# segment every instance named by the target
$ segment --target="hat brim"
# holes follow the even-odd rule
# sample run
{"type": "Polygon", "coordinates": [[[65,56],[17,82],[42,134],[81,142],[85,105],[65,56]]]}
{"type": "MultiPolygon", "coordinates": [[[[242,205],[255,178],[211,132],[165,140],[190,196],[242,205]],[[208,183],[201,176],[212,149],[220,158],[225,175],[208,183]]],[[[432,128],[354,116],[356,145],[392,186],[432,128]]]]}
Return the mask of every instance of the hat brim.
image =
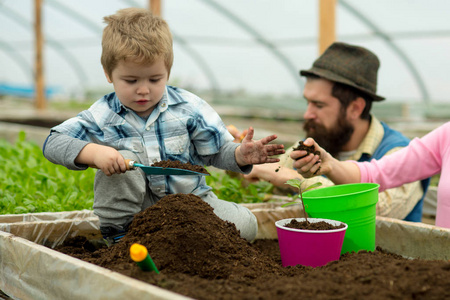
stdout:
{"type": "Polygon", "coordinates": [[[300,75],[303,76],[314,75],[332,81],[341,83],[352,87],[361,91],[365,93],[373,98],[373,101],[380,101],[385,100],[385,98],[381,96],[377,95],[370,91],[364,88],[357,85],[353,82],[347,79],[327,70],[314,67],[308,70],[300,70],[300,75]]]}

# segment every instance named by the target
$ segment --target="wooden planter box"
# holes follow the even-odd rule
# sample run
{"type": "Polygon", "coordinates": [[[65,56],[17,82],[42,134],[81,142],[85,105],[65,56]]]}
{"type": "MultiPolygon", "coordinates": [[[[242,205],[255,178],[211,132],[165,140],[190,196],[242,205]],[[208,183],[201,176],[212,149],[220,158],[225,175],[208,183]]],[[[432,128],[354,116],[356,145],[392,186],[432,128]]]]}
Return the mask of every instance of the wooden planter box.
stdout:
{"type": "MultiPolygon", "coordinates": [[[[66,255],[43,246],[42,244],[55,245],[63,242],[65,238],[79,235],[90,236],[94,234],[99,234],[98,225],[98,218],[88,215],[81,219],[78,214],[74,214],[75,218],[58,219],[52,214],[52,220],[36,221],[22,221],[8,224],[0,223],[0,290],[14,298],[23,299],[175,299],[190,299],[186,297],[134,279],[66,255]]],[[[450,229],[446,229],[424,224],[401,221],[394,219],[377,217],[376,225],[377,230],[376,239],[377,245],[388,251],[410,258],[437,259],[450,260],[450,229]]],[[[281,204],[246,204],[257,216],[260,227],[259,238],[276,238],[276,233],[273,229],[273,220],[298,213],[299,208],[293,205],[290,209],[280,208],[281,204]]]]}

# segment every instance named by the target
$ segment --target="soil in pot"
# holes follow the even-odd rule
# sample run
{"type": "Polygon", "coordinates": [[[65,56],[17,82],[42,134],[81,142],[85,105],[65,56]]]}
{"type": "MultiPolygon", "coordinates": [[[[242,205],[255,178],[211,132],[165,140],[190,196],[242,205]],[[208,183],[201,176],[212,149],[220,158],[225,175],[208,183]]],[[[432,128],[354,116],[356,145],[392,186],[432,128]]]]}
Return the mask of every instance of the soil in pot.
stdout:
{"type": "Polygon", "coordinates": [[[234,225],[218,218],[211,207],[194,195],[175,194],[164,197],[155,205],[136,215],[127,235],[116,245],[91,252],[93,248],[87,240],[81,241],[60,247],[59,251],[137,279],[197,299],[295,299],[299,297],[313,299],[417,299],[442,299],[450,297],[450,261],[439,261],[411,260],[381,251],[350,253],[342,255],[339,260],[317,268],[299,266],[282,268],[277,240],[258,240],[254,243],[249,243],[240,237],[234,225]],[[129,258],[129,247],[135,242],[146,246],[160,273],[144,272],[129,258]]]}
{"type": "Polygon", "coordinates": [[[308,221],[302,221],[300,222],[295,219],[293,219],[288,223],[283,226],[285,227],[297,229],[312,230],[331,230],[345,227],[345,225],[341,223],[340,225],[333,225],[329,223],[323,221],[312,223],[308,221]]]}

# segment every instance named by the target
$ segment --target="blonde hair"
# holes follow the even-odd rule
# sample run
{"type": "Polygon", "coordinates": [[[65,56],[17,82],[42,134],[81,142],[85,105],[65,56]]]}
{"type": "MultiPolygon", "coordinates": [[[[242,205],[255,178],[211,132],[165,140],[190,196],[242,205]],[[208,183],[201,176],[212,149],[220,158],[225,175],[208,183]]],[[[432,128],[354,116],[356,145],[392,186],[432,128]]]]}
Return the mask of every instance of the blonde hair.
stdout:
{"type": "Polygon", "coordinates": [[[173,62],[173,45],[172,36],[168,24],[161,18],[152,14],[148,9],[140,8],[127,8],[119,10],[116,14],[104,17],[104,21],[108,25],[104,28],[102,40],[102,50],[101,63],[106,73],[111,77],[112,72],[120,60],[130,59],[138,63],[151,64],[162,57],[169,75],[173,62]]]}

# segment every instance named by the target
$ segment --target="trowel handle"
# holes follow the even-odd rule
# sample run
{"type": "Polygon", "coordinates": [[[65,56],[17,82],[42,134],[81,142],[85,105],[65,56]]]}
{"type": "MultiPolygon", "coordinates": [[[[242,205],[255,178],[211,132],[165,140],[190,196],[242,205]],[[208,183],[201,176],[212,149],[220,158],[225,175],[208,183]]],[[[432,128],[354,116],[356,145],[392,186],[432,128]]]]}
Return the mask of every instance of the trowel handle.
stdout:
{"type": "Polygon", "coordinates": [[[135,161],[129,159],[125,159],[125,162],[127,170],[133,170],[137,168],[134,165],[135,161]]]}

